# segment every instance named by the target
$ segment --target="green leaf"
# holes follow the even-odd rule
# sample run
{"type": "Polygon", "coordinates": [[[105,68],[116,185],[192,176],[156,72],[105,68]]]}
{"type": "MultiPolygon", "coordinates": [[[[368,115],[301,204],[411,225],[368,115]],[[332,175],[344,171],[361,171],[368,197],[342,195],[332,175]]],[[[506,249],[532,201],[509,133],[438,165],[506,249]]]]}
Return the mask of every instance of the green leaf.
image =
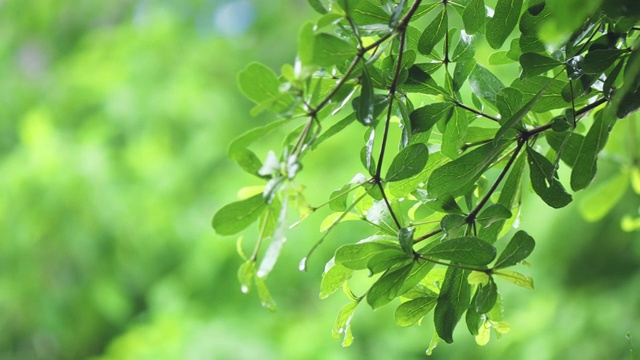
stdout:
{"type": "Polygon", "coordinates": [[[518,90],[514,88],[510,87],[504,87],[496,96],[496,105],[498,109],[501,116],[502,122],[508,119],[516,112],[521,109],[522,97],[522,93],[518,90]]]}
{"type": "Polygon", "coordinates": [[[418,50],[421,54],[429,56],[435,46],[444,36],[448,28],[448,19],[446,10],[443,8],[437,16],[427,25],[420,38],[418,44],[418,50]]]}
{"type": "Polygon", "coordinates": [[[495,9],[494,16],[486,23],[486,37],[487,41],[492,48],[497,49],[501,47],[504,42],[509,36],[518,22],[523,2],[523,0],[498,0],[495,9]]]}
{"type": "Polygon", "coordinates": [[[420,297],[403,303],[396,308],[394,315],[397,326],[406,327],[410,326],[421,320],[425,316],[435,307],[437,300],[437,296],[429,296],[425,297],[420,297]]]}
{"type": "Polygon", "coordinates": [[[571,187],[575,192],[587,188],[595,177],[597,170],[597,157],[599,153],[604,147],[607,141],[609,132],[609,127],[601,112],[596,114],[594,122],[588,132],[581,146],[574,166],[571,175],[571,187]]]}
{"type": "Polygon", "coordinates": [[[392,268],[397,268],[398,266],[402,266],[406,265],[411,262],[412,256],[407,255],[407,253],[403,251],[399,248],[391,250],[389,250],[377,253],[367,262],[367,267],[371,275],[386,271],[392,268]]]}
{"type": "Polygon", "coordinates": [[[447,123],[443,137],[441,148],[441,153],[452,159],[458,158],[462,146],[465,141],[468,126],[467,113],[461,107],[455,107],[453,112],[454,116],[447,123]]]}
{"type": "Polygon", "coordinates": [[[264,279],[254,275],[255,285],[261,302],[261,306],[270,311],[276,311],[276,304],[271,295],[264,281],[264,279]]]}
{"type": "Polygon", "coordinates": [[[485,5],[483,0],[472,0],[466,7],[462,14],[462,18],[465,29],[468,34],[474,34],[480,31],[484,25],[487,19],[485,5]]]}
{"type": "Polygon", "coordinates": [[[497,287],[495,283],[491,277],[489,281],[486,285],[479,285],[476,293],[474,297],[474,301],[475,309],[479,314],[483,314],[487,313],[492,309],[496,302],[498,295],[497,291],[497,287]]]}
{"type": "Polygon", "coordinates": [[[410,115],[412,133],[415,134],[428,131],[441,119],[449,112],[453,106],[453,104],[449,102],[442,102],[427,105],[414,110],[410,115]]]}
{"type": "MultiPolygon", "coordinates": [[[[349,244],[341,246],[336,250],[335,257],[335,262],[347,268],[355,270],[367,269],[367,262],[375,255],[388,250],[395,250],[401,253],[401,250],[398,245],[391,242],[373,241],[364,241],[356,244],[349,244]]],[[[393,240],[391,237],[383,237],[383,239],[387,238],[393,240]]]]}
{"type": "Polygon", "coordinates": [[[500,128],[497,132],[495,137],[495,141],[498,141],[504,137],[510,129],[519,125],[522,120],[532,109],[536,103],[540,100],[547,89],[551,83],[551,81],[543,86],[526,104],[507,119],[502,122],[502,126],[500,128]]]}
{"type": "Polygon", "coordinates": [[[534,76],[523,80],[518,79],[513,82],[510,86],[520,91],[523,96],[523,101],[529,102],[528,101],[537,96],[537,95],[543,87],[547,86],[546,90],[540,97],[536,104],[533,106],[532,111],[539,113],[545,112],[551,110],[568,107],[569,103],[565,101],[562,95],[562,89],[567,82],[543,76],[534,76]]]}
{"type": "Polygon", "coordinates": [[[399,295],[399,292],[410,273],[412,268],[412,264],[408,264],[398,269],[385,272],[371,287],[367,292],[367,301],[372,308],[374,310],[388,303],[399,295]]]}
{"type": "MultiPolygon", "coordinates": [[[[503,205],[504,207],[513,211],[514,204],[520,193],[522,177],[523,177],[525,161],[524,162],[525,156],[519,155],[518,159],[515,161],[503,186],[497,203],[503,205]]],[[[499,220],[484,228],[480,228],[479,234],[482,239],[490,243],[494,243],[497,239],[506,222],[503,220],[499,220]]]]}
{"type": "Polygon", "coordinates": [[[467,281],[468,271],[453,267],[449,267],[446,272],[445,278],[443,282],[434,312],[434,320],[436,331],[439,337],[448,343],[453,343],[453,331],[464,313],[469,306],[471,289],[467,281]]]}
{"type": "Polygon", "coordinates": [[[526,259],[533,250],[535,246],[535,240],[524,231],[519,230],[512,238],[498,258],[494,267],[494,269],[498,269],[513,266],[519,263],[523,260],[526,259]]]}
{"type": "Polygon", "coordinates": [[[412,256],[413,254],[413,236],[416,228],[401,228],[398,232],[398,236],[399,242],[401,247],[407,255],[412,256]]]}
{"type": "Polygon", "coordinates": [[[519,60],[516,60],[512,59],[509,55],[508,51],[498,51],[494,52],[490,55],[488,60],[490,65],[504,65],[511,64],[519,60]]]}
{"type": "Polygon", "coordinates": [[[253,280],[254,275],[255,277],[256,267],[256,262],[253,260],[246,260],[240,267],[238,271],[238,279],[241,285],[241,290],[243,293],[247,293],[250,291],[253,280]]]}
{"type": "Polygon", "coordinates": [[[345,282],[351,278],[353,270],[336,263],[333,257],[327,264],[325,271],[322,276],[319,298],[324,299],[331,295],[337,290],[342,287],[345,282]]]}
{"type": "Polygon", "coordinates": [[[476,65],[475,59],[467,59],[469,60],[461,61],[457,62],[454,69],[453,82],[453,91],[458,92],[473,70],[476,65]]]}
{"type": "Polygon", "coordinates": [[[343,347],[348,347],[352,343],[353,337],[350,330],[350,323],[356,308],[360,301],[356,301],[347,304],[342,307],[339,312],[333,327],[332,332],[332,337],[335,339],[339,339],[342,334],[344,336],[343,343],[342,342],[343,347]]]}
{"type": "Polygon", "coordinates": [[[561,65],[561,62],[546,56],[536,53],[528,52],[521,55],[519,60],[523,70],[522,73],[522,77],[526,78],[537,75],[543,74],[561,65]]]}
{"type": "Polygon", "coordinates": [[[514,284],[527,289],[532,290],[534,289],[533,279],[527,276],[517,272],[508,270],[502,270],[498,271],[495,271],[493,274],[501,278],[514,284]]]}
{"type": "Polygon", "coordinates": [[[474,58],[475,54],[475,36],[467,34],[464,30],[460,30],[460,38],[454,50],[453,55],[451,61],[456,62],[469,60],[474,58]]]}
{"type": "Polygon", "coordinates": [[[347,200],[350,188],[352,184],[347,184],[332,192],[330,196],[329,207],[332,211],[338,212],[342,212],[346,211],[347,207],[347,200]]]}
{"type": "Polygon", "coordinates": [[[527,150],[527,157],[530,170],[530,177],[533,189],[543,201],[553,208],[560,208],[565,206],[572,201],[572,196],[568,194],[558,179],[556,171],[552,163],[542,155],[528,147],[527,150]]]}
{"type": "Polygon", "coordinates": [[[312,8],[321,14],[326,14],[328,11],[321,0],[308,0],[308,2],[312,8]]]}
{"type": "Polygon", "coordinates": [[[258,194],[249,198],[228,204],[219,210],[214,216],[212,220],[212,226],[219,235],[232,235],[241,231],[257,220],[262,213],[268,208],[262,194],[258,194]]]}
{"type": "Polygon", "coordinates": [[[497,203],[498,204],[493,204],[487,207],[483,210],[479,214],[476,219],[479,222],[485,227],[486,227],[497,221],[509,219],[512,215],[508,208],[501,204],[497,203]]]}
{"type": "Polygon", "coordinates": [[[386,13],[377,1],[369,0],[361,0],[357,1],[347,1],[348,6],[344,8],[351,17],[355,23],[361,26],[364,25],[370,25],[379,24],[387,26],[390,21],[390,15],[386,13]]]}
{"type": "Polygon", "coordinates": [[[585,56],[582,69],[584,73],[591,74],[600,74],[610,67],[625,51],[620,49],[599,49],[588,52],[585,56]]]}
{"type": "Polygon", "coordinates": [[[471,151],[433,171],[427,183],[427,190],[432,197],[438,197],[445,194],[455,197],[461,196],[469,191],[480,177],[505,149],[509,143],[505,141],[497,143],[491,142],[471,151]]]}
{"type": "Polygon", "coordinates": [[[584,136],[573,132],[558,133],[553,131],[546,131],[545,135],[548,143],[560,157],[562,161],[566,163],[569,167],[573,167],[577,159],[580,149],[584,140],[584,136]]]}
{"type": "Polygon", "coordinates": [[[441,153],[437,152],[430,155],[426,165],[422,172],[415,176],[404,180],[388,183],[388,190],[394,197],[401,198],[412,192],[422,183],[426,182],[432,171],[444,164],[447,160],[441,153]]]}
{"type": "Polygon", "coordinates": [[[627,190],[629,185],[629,175],[621,172],[609,179],[603,183],[593,187],[583,198],[579,208],[582,215],[587,221],[593,222],[601,219],[610,212],[613,207],[618,203],[627,190]]]}
{"type": "MultiPolygon", "coordinates": [[[[243,70],[238,73],[238,84],[243,94],[248,98],[258,104],[262,104],[266,102],[273,102],[274,106],[274,110],[279,111],[287,107],[289,103],[280,91],[280,82],[274,71],[262,64],[254,62],[246,66],[243,70]]],[[[288,99],[291,96],[287,95],[288,99]]]]}
{"type": "MultiPolygon", "coordinates": [[[[407,294],[411,290],[415,288],[429,273],[433,268],[435,264],[431,262],[420,260],[414,260],[413,263],[412,268],[410,273],[407,277],[402,287],[398,293],[399,296],[407,294]]],[[[422,292],[429,290],[420,290],[422,292]]]]}
{"type": "Polygon", "coordinates": [[[398,181],[409,178],[421,172],[425,167],[427,163],[429,154],[427,146],[422,143],[416,143],[408,146],[402,149],[393,160],[384,179],[388,182],[398,181]]]}
{"type": "Polygon", "coordinates": [[[325,33],[321,33],[316,35],[314,39],[313,50],[312,63],[322,67],[328,67],[339,64],[347,60],[353,59],[357,52],[355,47],[347,42],[337,37],[325,33]]]}
{"type": "Polygon", "coordinates": [[[482,98],[493,104],[496,102],[496,95],[504,88],[504,84],[492,73],[481,65],[476,64],[469,77],[469,83],[474,93],[481,98],[482,98]]]}
{"type": "Polygon", "coordinates": [[[288,202],[286,194],[278,215],[276,227],[268,247],[262,259],[256,275],[257,277],[264,278],[270,273],[278,259],[283,246],[286,241],[286,232],[287,226],[286,222],[287,218],[288,202]]]}
{"type": "Polygon", "coordinates": [[[366,67],[364,67],[362,73],[361,80],[360,78],[361,90],[358,105],[358,107],[355,112],[357,120],[363,124],[367,126],[373,124],[374,120],[374,92],[370,77],[366,67]]]}
{"type": "Polygon", "coordinates": [[[232,141],[228,149],[229,157],[235,160],[240,157],[247,156],[243,153],[249,145],[255,141],[263,138],[276,129],[287,123],[291,119],[284,118],[259,127],[254,128],[242,134],[232,141]]]}
{"type": "Polygon", "coordinates": [[[463,214],[463,212],[453,197],[446,194],[435,199],[427,199],[423,202],[428,208],[434,211],[446,213],[451,214],[463,214]]]}
{"type": "Polygon", "coordinates": [[[485,241],[475,237],[462,237],[443,241],[430,248],[425,252],[421,252],[424,256],[438,258],[471,265],[486,265],[495,259],[496,255],[496,249],[485,241]]]}
{"type": "MultiPolygon", "coordinates": [[[[437,95],[446,94],[446,91],[441,87],[438,84],[429,74],[418,65],[413,65],[409,70],[408,79],[398,87],[405,92],[412,93],[418,93],[430,95],[437,95]]],[[[435,64],[439,66],[442,64],[435,64]]]]}
{"type": "Polygon", "coordinates": [[[442,218],[440,224],[441,228],[445,233],[449,239],[456,238],[464,234],[465,228],[464,226],[467,224],[466,216],[458,214],[448,214],[442,218]]]}

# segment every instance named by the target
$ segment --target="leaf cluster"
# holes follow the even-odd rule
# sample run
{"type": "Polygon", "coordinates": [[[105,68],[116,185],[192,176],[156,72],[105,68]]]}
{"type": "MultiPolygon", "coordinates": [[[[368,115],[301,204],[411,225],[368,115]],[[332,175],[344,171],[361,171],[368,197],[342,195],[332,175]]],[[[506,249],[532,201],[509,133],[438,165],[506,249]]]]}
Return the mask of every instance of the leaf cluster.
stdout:
{"type": "MultiPolygon", "coordinates": [[[[321,299],[342,288],[351,300],[339,313],[333,336],[344,335],[343,346],[352,343],[350,323],[356,308],[364,299],[374,310],[400,298],[395,315],[397,325],[407,326],[420,322],[431,310],[437,338],[453,342],[452,332],[463,316],[470,332],[482,346],[488,342],[492,328],[498,336],[508,331],[496,278],[531,289],[534,280],[510,268],[524,261],[534,249],[534,240],[523,229],[512,235],[509,231],[520,210],[521,193],[529,187],[550,207],[561,208],[573,201],[573,193],[589,187],[597,173],[598,159],[614,126],[626,126],[623,120],[640,108],[640,38],[637,34],[640,12],[630,6],[626,13],[614,15],[607,6],[595,7],[559,41],[552,43],[544,35],[558,14],[566,10],[560,1],[526,0],[499,0],[491,7],[483,0],[431,1],[351,0],[308,0],[319,15],[318,21],[302,26],[296,63],[282,67],[280,76],[264,65],[253,63],[238,75],[239,85],[245,95],[256,103],[253,113],[269,110],[278,114],[280,119],[249,131],[232,142],[228,153],[241,167],[265,183],[255,194],[221,208],[213,218],[213,227],[223,236],[237,233],[257,221],[260,235],[253,253],[239,271],[244,290],[254,281],[265,304],[273,306],[263,281],[270,272],[285,241],[287,210],[295,207],[303,219],[325,205],[333,211],[320,227],[324,234],[301,263],[302,270],[313,251],[338,224],[349,219],[369,223],[373,232],[362,241],[338,247],[325,269],[320,290],[321,299]],[[333,192],[323,206],[309,206],[295,180],[306,154],[349,126],[361,127],[365,139],[358,155],[362,164],[351,181],[333,192]],[[295,129],[284,140],[280,155],[270,151],[263,163],[248,147],[284,124],[295,123],[295,129]],[[348,285],[355,271],[366,271],[374,279],[364,294],[354,294],[348,285]],[[398,150],[390,147],[391,127],[399,127],[398,150]],[[483,45],[494,49],[488,59],[479,59],[476,50],[483,45]],[[505,237],[510,239],[499,256],[494,243],[505,237]],[[567,182],[558,175],[561,166],[570,174],[567,182]],[[259,256],[264,241],[271,241],[263,256],[259,256]],[[510,69],[518,69],[511,77],[503,75],[510,69]]],[[[638,154],[631,152],[623,165],[625,174],[638,172],[638,154]]]]}

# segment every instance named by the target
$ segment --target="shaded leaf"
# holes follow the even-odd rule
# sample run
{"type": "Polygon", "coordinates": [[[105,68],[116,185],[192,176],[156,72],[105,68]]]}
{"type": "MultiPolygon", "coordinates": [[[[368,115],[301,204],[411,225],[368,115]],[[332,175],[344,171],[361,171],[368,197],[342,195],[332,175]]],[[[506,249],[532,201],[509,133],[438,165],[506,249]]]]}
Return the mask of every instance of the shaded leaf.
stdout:
{"type": "Polygon", "coordinates": [[[552,163],[542,155],[528,147],[527,150],[527,157],[530,170],[530,177],[532,186],[534,190],[543,201],[553,208],[560,208],[565,206],[572,201],[572,197],[566,191],[558,179],[556,171],[552,163]]]}
{"type": "Polygon", "coordinates": [[[469,4],[465,8],[462,14],[462,18],[465,29],[467,33],[472,34],[480,31],[484,25],[487,19],[485,5],[483,0],[471,0],[469,4]]]}
{"type": "Polygon", "coordinates": [[[512,32],[518,22],[523,2],[523,0],[498,0],[495,9],[494,16],[486,23],[486,37],[487,41],[492,48],[497,49],[501,47],[504,42],[512,32]]]}
{"type": "Polygon", "coordinates": [[[542,94],[536,104],[532,107],[532,111],[540,113],[555,109],[563,108],[567,107],[569,103],[565,101],[562,95],[562,89],[567,82],[556,79],[549,78],[544,76],[534,76],[532,77],[520,80],[515,80],[511,85],[511,87],[515,88],[523,94],[523,101],[527,102],[536,96],[543,87],[547,86],[547,90],[542,94]]]}
{"type": "Polygon", "coordinates": [[[620,49],[599,49],[588,52],[584,58],[582,69],[584,73],[591,74],[599,74],[603,72],[611,66],[625,51],[620,49]]]}
{"type": "Polygon", "coordinates": [[[575,191],[585,189],[591,183],[595,176],[597,171],[597,157],[599,153],[604,147],[607,141],[609,133],[609,127],[600,111],[595,117],[594,122],[586,135],[578,153],[571,175],[571,188],[575,191]]]}
{"type": "Polygon", "coordinates": [[[521,55],[519,60],[523,70],[522,77],[526,78],[531,76],[543,74],[561,65],[561,62],[546,56],[536,53],[528,52],[521,55]]]}
{"type": "Polygon", "coordinates": [[[492,73],[481,65],[477,64],[476,65],[469,76],[469,83],[474,93],[481,98],[482,98],[493,104],[496,102],[496,95],[504,88],[504,84],[492,73]]]}
{"type": "Polygon", "coordinates": [[[469,306],[471,289],[466,280],[469,271],[453,267],[449,267],[446,272],[434,312],[434,320],[436,331],[439,337],[449,343],[453,343],[453,331],[464,313],[469,306]]]}
{"type": "Polygon", "coordinates": [[[496,249],[485,241],[475,237],[462,237],[443,241],[430,248],[424,252],[420,251],[424,256],[447,260],[472,265],[486,265],[495,259],[496,253],[496,249]]]}
{"type": "Polygon", "coordinates": [[[410,264],[395,270],[388,271],[379,278],[370,288],[367,293],[367,301],[374,310],[388,303],[399,295],[399,292],[411,271],[412,265],[410,264]]]}
{"type": "Polygon", "coordinates": [[[448,19],[446,10],[443,8],[437,16],[427,25],[420,38],[418,44],[418,50],[421,54],[429,56],[436,44],[443,38],[448,27],[448,19]]]}
{"type": "Polygon", "coordinates": [[[496,302],[498,295],[497,291],[497,287],[495,283],[491,277],[487,284],[479,286],[475,295],[474,298],[475,311],[481,314],[488,313],[492,309],[496,302]]]}
{"type": "Polygon", "coordinates": [[[506,135],[508,131],[514,127],[520,128],[522,126],[518,126],[522,120],[531,110],[535,105],[540,100],[547,89],[551,83],[550,81],[543,86],[539,90],[534,97],[531,98],[524,106],[514,113],[507,119],[502,122],[502,126],[500,128],[497,132],[495,137],[495,141],[502,139],[506,135]]]}
{"type": "Polygon", "coordinates": [[[516,233],[512,238],[498,258],[494,267],[496,269],[504,268],[516,265],[528,257],[535,247],[535,240],[525,232],[521,230],[516,233]]]}
{"type": "Polygon", "coordinates": [[[411,126],[413,134],[429,131],[433,126],[449,112],[453,106],[453,104],[449,102],[442,102],[427,105],[414,110],[410,115],[411,126]]]}
{"type": "Polygon", "coordinates": [[[469,191],[475,183],[491,164],[504,150],[508,146],[508,142],[503,141],[496,144],[492,142],[479,147],[471,151],[433,171],[427,183],[427,190],[431,196],[436,197],[446,194],[455,197],[462,195],[469,191]]]}
{"type": "Polygon", "coordinates": [[[468,126],[467,114],[461,107],[455,107],[453,111],[453,117],[447,122],[442,141],[441,150],[442,154],[452,159],[458,158],[462,146],[464,142],[468,126]]]}
{"type": "Polygon", "coordinates": [[[385,177],[386,181],[390,182],[402,180],[416,175],[422,171],[426,165],[428,160],[428,149],[426,145],[422,143],[417,143],[404,148],[399,152],[393,160],[389,168],[385,177]]]}
{"type": "Polygon", "coordinates": [[[501,204],[497,203],[498,204],[493,204],[483,209],[477,217],[476,220],[486,227],[497,221],[509,219],[512,215],[508,208],[501,204]]]}

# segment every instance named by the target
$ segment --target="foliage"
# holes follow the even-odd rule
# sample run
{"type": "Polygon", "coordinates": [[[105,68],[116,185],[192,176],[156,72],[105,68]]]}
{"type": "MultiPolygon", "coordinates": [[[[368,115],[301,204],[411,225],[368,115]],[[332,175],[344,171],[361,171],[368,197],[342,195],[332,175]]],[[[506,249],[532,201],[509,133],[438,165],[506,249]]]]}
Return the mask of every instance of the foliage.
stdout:
{"type": "Polygon", "coordinates": [[[614,127],[627,126],[631,148],[618,166],[619,175],[592,193],[583,213],[592,220],[603,218],[631,183],[637,194],[640,159],[637,150],[636,123],[629,116],[640,108],[640,39],[639,35],[640,10],[633,1],[619,1],[619,7],[593,0],[564,22],[574,6],[571,2],[532,0],[385,1],[309,0],[310,4],[320,15],[317,21],[301,27],[296,63],[284,65],[279,76],[267,66],[250,63],[238,76],[241,91],[256,104],[253,114],[269,110],[278,114],[280,119],[248,131],[232,142],[228,153],[245,171],[261,179],[264,185],[243,191],[246,197],[218,210],[211,223],[219,234],[233,235],[258,222],[256,247],[240,268],[239,277],[245,291],[255,286],[264,306],[275,306],[264,283],[285,244],[291,208],[304,219],[324,206],[333,211],[320,226],[324,234],[299,265],[305,270],[308,258],[338,223],[353,219],[370,225],[372,230],[362,240],[338,247],[325,268],[320,291],[323,298],[342,288],[351,300],[340,312],[334,328],[334,337],[344,336],[343,346],[352,344],[350,323],[355,310],[364,299],[374,310],[401,298],[394,315],[399,326],[410,326],[432,312],[436,335],[428,350],[434,349],[438,338],[453,343],[453,331],[464,315],[467,328],[481,346],[488,343],[492,327],[498,337],[510,330],[503,318],[503,305],[496,278],[532,290],[534,280],[512,268],[526,260],[535,245],[527,230],[508,231],[519,217],[522,191],[530,185],[539,198],[554,209],[564,207],[574,199],[572,193],[587,189],[597,175],[598,160],[614,127]],[[344,154],[361,158],[362,169],[320,206],[309,206],[295,177],[303,170],[303,158],[322,143],[350,126],[360,126],[365,134],[360,154],[344,154]],[[281,151],[270,151],[263,162],[248,146],[286,125],[294,129],[284,138],[281,151]],[[362,270],[373,279],[367,289],[358,295],[351,290],[351,277],[362,270]],[[502,252],[496,249],[497,240],[507,241],[502,252]],[[567,170],[569,179],[561,179],[560,172],[567,170]]]}

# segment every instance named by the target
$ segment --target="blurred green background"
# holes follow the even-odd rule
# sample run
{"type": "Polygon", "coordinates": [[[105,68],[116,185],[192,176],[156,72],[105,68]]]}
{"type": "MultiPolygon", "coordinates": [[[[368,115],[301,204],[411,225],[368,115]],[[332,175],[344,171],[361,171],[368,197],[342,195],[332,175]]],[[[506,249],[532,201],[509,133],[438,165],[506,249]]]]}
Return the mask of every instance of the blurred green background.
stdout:
{"type": "MultiPolygon", "coordinates": [[[[311,260],[309,272],[297,272],[297,263],[319,237],[318,226],[323,214],[314,215],[307,223],[291,232],[282,260],[267,280],[280,309],[274,314],[261,309],[256,294],[242,295],[235,274],[241,261],[236,251],[236,239],[216,236],[210,226],[211,215],[225,203],[235,200],[239,187],[260,184],[225,157],[229,140],[256,125],[273,119],[267,114],[252,119],[248,114],[252,105],[240,95],[235,82],[236,73],[250,61],[261,61],[275,69],[294,59],[298,27],[314,16],[304,0],[182,0],[31,0],[0,0],[0,230],[0,359],[421,359],[434,331],[428,320],[420,327],[396,328],[391,307],[374,312],[362,305],[353,322],[355,344],[344,350],[330,335],[336,312],[347,299],[340,294],[321,302],[317,297],[322,269],[336,245],[361,239],[362,225],[340,226],[311,260]]],[[[511,333],[479,349],[461,323],[454,345],[440,344],[432,358],[605,359],[627,358],[631,345],[624,335],[629,331],[640,349],[640,234],[621,232],[619,219],[625,214],[638,215],[638,196],[630,192],[604,221],[590,225],[581,220],[574,205],[554,212],[534,198],[527,199],[520,224],[539,241],[528,268],[520,269],[535,278],[537,289],[532,292],[501,283],[511,333]]],[[[348,181],[359,167],[353,137],[360,139],[363,130],[356,126],[323,145],[320,153],[309,156],[300,179],[312,204],[321,203],[330,191],[348,181]]],[[[256,147],[261,155],[279,142],[277,136],[256,147]]],[[[245,234],[246,247],[252,245],[252,230],[245,234]]],[[[606,160],[599,179],[606,178],[607,169],[606,160]]]]}

